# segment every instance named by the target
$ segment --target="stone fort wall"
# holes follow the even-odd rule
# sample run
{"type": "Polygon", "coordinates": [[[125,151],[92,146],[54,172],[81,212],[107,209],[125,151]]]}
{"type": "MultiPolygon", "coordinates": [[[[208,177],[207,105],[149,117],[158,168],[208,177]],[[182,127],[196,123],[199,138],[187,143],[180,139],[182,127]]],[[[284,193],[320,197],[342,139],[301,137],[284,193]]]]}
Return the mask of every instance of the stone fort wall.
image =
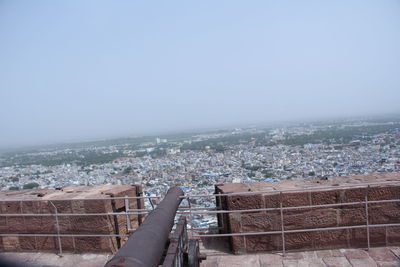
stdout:
{"type": "MultiPolygon", "coordinates": [[[[220,208],[226,210],[236,210],[274,208],[289,207],[357,202],[365,201],[367,195],[368,201],[400,199],[400,173],[392,173],[388,174],[379,174],[338,177],[327,180],[316,179],[305,181],[290,181],[273,183],[227,184],[216,185],[216,193],[240,193],[236,195],[219,197],[217,201],[220,208]],[[247,195],[243,192],[268,191],[260,194],[247,195]],[[387,182],[383,185],[368,185],[368,183],[387,182]],[[349,184],[357,184],[361,187],[353,187],[349,184]],[[280,193],[280,190],[291,190],[284,192],[280,193]]],[[[354,205],[347,205],[330,207],[302,208],[287,210],[283,210],[283,223],[285,231],[290,230],[366,225],[367,217],[365,203],[354,205]]],[[[367,248],[367,228],[362,228],[349,229],[327,230],[294,233],[285,233],[285,250],[311,250],[341,248],[367,248]]],[[[269,211],[260,211],[219,215],[219,226],[223,228],[222,233],[235,233],[281,231],[282,227],[280,209],[269,211]]],[[[230,245],[233,252],[237,254],[253,252],[270,251],[282,251],[282,235],[279,233],[270,235],[259,235],[235,236],[230,238],[230,245]]],[[[368,203],[368,220],[370,225],[383,224],[400,224],[400,202],[388,202],[386,203],[368,203]]],[[[370,246],[387,246],[400,244],[400,226],[369,227],[370,246]]]]}
{"type": "MultiPolygon", "coordinates": [[[[0,251],[59,251],[58,238],[53,236],[44,236],[48,234],[57,234],[57,224],[55,216],[39,216],[44,213],[55,214],[55,207],[59,215],[58,217],[59,233],[63,235],[82,235],[99,234],[103,235],[114,234],[127,234],[127,215],[69,216],[60,216],[64,213],[84,214],[118,212],[125,211],[125,204],[123,199],[112,200],[111,197],[137,196],[141,194],[142,190],[141,186],[101,185],[103,186],[88,186],[68,187],[57,190],[53,189],[47,189],[12,191],[0,191],[0,214],[37,214],[38,216],[0,216],[0,233],[10,235],[17,234],[13,236],[0,236],[0,251]],[[107,200],[84,200],[91,198],[104,198],[107,200]],[[20,201],[22,199],[34,200],[28,202],[20,201]],[[32,234],[38,236],[22,236],[32,234]],[[68,199],[62,201],[57,199],[68,199]]],[[[76,253],[93,252],[116,252],[128,238],[125,237],[82,237],[66,236],[60,238],[62,250],[76,253]]],[[[129,207],[133,209],[144,208],[143,200],[129,199],[129,207]]],[[[137,228],[141,218],[136,215],[130,215],[129,219],[133,229],[137,228]]]]}

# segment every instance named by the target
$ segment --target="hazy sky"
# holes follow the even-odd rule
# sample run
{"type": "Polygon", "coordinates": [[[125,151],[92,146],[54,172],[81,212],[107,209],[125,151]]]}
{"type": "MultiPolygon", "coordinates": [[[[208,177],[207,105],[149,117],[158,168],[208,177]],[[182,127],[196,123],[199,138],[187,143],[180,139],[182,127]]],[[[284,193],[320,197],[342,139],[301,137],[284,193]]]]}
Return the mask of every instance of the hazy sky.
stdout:
{"type": "Polygon", "coordinates": [[[0,0],[0,147],[66,141],[101,137],[181,130],[239,123],[396,112],[400,112],[400,1],[352,1],[348,0],[338,1],[232,1],[81,1],[37,1],[0,0]]]}

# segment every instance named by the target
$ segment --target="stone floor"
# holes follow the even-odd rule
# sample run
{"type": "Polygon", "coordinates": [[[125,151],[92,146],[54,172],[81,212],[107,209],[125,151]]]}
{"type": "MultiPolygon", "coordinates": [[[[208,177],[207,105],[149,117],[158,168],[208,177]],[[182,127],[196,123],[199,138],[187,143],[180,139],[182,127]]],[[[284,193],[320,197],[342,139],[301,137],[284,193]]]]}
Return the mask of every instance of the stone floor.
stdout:
{"type": "Polygon", "coordinates": [[[400,267],[400,247],[380,247],[378,248],[372,248],[368,251],[361,249],[345,249],[329,250],[298,252],[287,253],[284,257],[280,254],[265,253],[259,254],[235,255],[229,254],[222,251],[214,250],[208,250],[202,252],[207,255],[207,259],[201,263],[201,267],[212,267],[227,266],[231,267],[240,266],[247,266],[264,267],[268,266],[285,267],[301,267],[305,266],[314,267],[343,267],[400,267]]]}
{"type": "MultiPolygon", "coordinates": [[[[305,266],[314,267],[334,267],[338,266],[367,267],[400,267],[400,247],[386,247],[372,248],[368,251],[361,249],[345,249],[297,252],[291,252],[283,256],[279,253],[267,253],[240,255],[233,255],[228,252],[227,247],[213,248],[207,248],[202,245],[201,253],[207,255],[207,259],[201,263],[200,267],[217,267],[221,266],[226,267],[239,267],[246,266],[265,267],[269,266],[274,267],[301,267],[305,266]]],[[[0,260],[7,260],[20,263],[19,266],[40,267],[56,267],[60,266],[73,267],[98,267],[103,266],[110,259],[112,255],[106,254],[65,254],[61,257],[53,253],[0,253],[0,260]]],[[[0,261],[0,266],[3,266],[0,261]]]]}
{"type": "MultiPolygon", "coordinates": [[[[103,266],[110,259],[112,255],[108,254],[71,254],[65,253],[61,257],[53,253],[48,253],[40,252],[34,253],[28,252],[22,253],[20,252],[16,253],[4,252],[0,254],[0,261],[10,262],[16,264],[17,262],[18,266],[35,267],[56,267],[60,266],[71,267],[98,267],[103,266]]],[[[0,266],[7,266],[4,262],[0,262],[0,266]]]]}

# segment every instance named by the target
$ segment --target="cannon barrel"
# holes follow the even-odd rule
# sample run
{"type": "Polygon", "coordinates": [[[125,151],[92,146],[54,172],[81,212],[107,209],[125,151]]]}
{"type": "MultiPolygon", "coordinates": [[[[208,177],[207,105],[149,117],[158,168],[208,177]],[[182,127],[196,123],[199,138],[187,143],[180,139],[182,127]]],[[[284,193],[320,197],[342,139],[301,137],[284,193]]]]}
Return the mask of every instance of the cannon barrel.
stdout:
{"type": "Polygon", "coordinates": [[[162,256],[172,228],[174,223],[174,218],[181,200],[180,196],[185,195],[180,187],[172,187],[167,193],[156,209],[149,214],[144,221],[130,237],[121,249],[115,254],[113,258],[106,263],[105,267],[154,267],[158,266],[162,256]]]}

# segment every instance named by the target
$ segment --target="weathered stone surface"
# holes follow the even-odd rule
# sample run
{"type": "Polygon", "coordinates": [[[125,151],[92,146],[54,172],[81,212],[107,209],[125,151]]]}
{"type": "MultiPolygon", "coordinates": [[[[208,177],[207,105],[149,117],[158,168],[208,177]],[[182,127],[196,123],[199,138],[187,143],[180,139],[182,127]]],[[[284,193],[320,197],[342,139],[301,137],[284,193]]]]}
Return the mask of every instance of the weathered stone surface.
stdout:
{"type": "Polygon", "coordinates": [[[276,236],[268,235],[255,235],[253,236],[246,236],[245,240],[246,242],[246,251],[249,252],[273,251],[276,251],[281,250],[282,247],[281,242],[279,237],[279,240],[276,236]]]}
{"type": "Polygon", "coordinates": [[[289,192],[291,193],[286,193],[282,194],[282,205],[285,207],[291,207],[302,206],[306,206],[311,204],[311,197],[310,192],[289,192]]]}
{"type": "MultiPolygon", "coordinates": [[[[0,197],[12,201],[0,202],[0,212],[11,214],[37,214],[44,213],[53,215],[47,216],[14,216],[0,217],[0,229],[1,233],[22,234],[57,234],[56,211],[58,214],[58,225],[60,234],[113,234],[118,233],[127,234],[126,215],[70,216],[61,216],[66,213],[76,213],[80,214],[91,213],[107,213],[125,210],[125,203],[123,199],[114,201],[107,199],[112,196],[132,196],[136,195],[134,186],[115,186],[103,185],[92,187],[81,186],[77,187],[68,187],[63,190],[53,190],[49,189],[43,190],[0,191],[0,197]],[[104,200],[82,200],[86,198],[107,198],[104,200]],[[19,201],[24,199],[33,201],[19,201]],[[65,200],[54,200],[56,199],[67,199],[65,200]]],[[[4,237],[0,239],[0,251],[29,251],[33,250],[44,251],[58,251],[58,239],[54,237],[32,237],[16,236],[14,237],[4,237]]],[[[116,237],[104,237],[98,238],[88,237],[84,238],[70,237],[61,237],[61,243],[64,251],[83,252],[87,251],[106,252],[114,252],[117,248],[116,237]]],[[[138,227],[138,215],[130,215],[132,227],[138,227]]],[[[131,200],[130,208],[137,208],[137,200],[131,200]]],[[[144,207],[142,200],[140,207],[144,207]]]]}
{"type": "MultiPolygon", "coordinates": [[[[360,229],[349,229],[349,245],[352,247],[366,247],[368,246],[367,239],[367,230],[366,228],[362,228],[360,229]]],[[[373,246],[386,245],[386,229],[384,228],[371,228],[369,229],[370,241],[370,245],[373,246]]]]}
{"type": "Polygon", "coordinates": [[[281,197],[280,194],[267,194],[263,196],[265,197],[264,198],[265,208],[279,208],[280,206],[281,197]]]}
{"type": "Polygon", "coordinates": [[[325,227],[332,227],[337,225],[337,212],[335,209],[327,208],[315,208],[311,209],[299,209],[295,210],[285,211],[284,216],[284,221],[285,229],[289,230],[296,229],[320,228],[325,227]]]}
{"type": "Polygon", "coordinates": [[[232,251],[236,254],[242,254],[246,253],[246,246],[245,237],[243,236],[233,236],[230,238],[231,242],[232,251]]]}
{"type": "Polygon", "coordinates": [[[264,203],[262,195],[242,195],[240,196],[236,196],[228,197],[228,206],[230,210],[234,210],[253,209],[259,209],[264,207],[264,203]]]}
{"type": "Polygon", "coordinates": [[[371,248],[368,253],[369,253],[370,257],[374,259],[375,261],[390,262],[397,261],[398,259],[391,251],[390,249],[385,247],[380,247],[382,248],[371,248]]]}
{"type": "MultiPolygon", "coordinates": [[[[240,209],[277,208],[277,211],[268,211],[248,213],[243,213],[241,217],[232,223],[232,231],[252,232],[281,230],[281,217],[279,208],[281,203],[283,207],[334,204],[340,204],[350,202],[365,202],[366,195],[370,201],[388,199],[400,199],[400,186],[394,184],[382,186],[372,185],[362,185],[363,182],[371,182],[375,183],[383,181],[400,181],[400,173],[392,173],[390,174],[383,174],[363,175],[331,178],[327,181],[316,181],[324,188],[315,189],[316,184],[313,180],[301,181],[284,181],[271,184],[270,183],[234,184],[216,185],[216,191],[220,193],[234,193],[254,191],[262,191],[262,193],[253,196],[249,195],[243,195],[221,198],[221,202],[226,203],[225,209],[240,209]],[[347,182],[361,185],[356,187],[347,188],[342,185],[347,182]],[[305,192],[298,192],[296,188],[303,188],[305,192]],[[307,185],[315,187],[309,190],[306,189],[307,185]],[[269,215],[264,217],[264,213],[269,215]]],[[[349,205],[342,205],[327,207],[295,209],[283,210],[285,230],[354,226],[364,226],[367,222],[367,218],[364,203],[349,205]]],[[[285,233],[288,250],[363,247],[367,247],[366,229],[361,227],[356,229],[345,229],[320,231],[316,232],[285,233]]],[[[400,223],[400,203],[368,203],[369,225],[392,223],[400,223]]],[[[398,228],[370,227],[370,246],[376,246],[400,243],[400,238],[398,228]]],[[[262,247],[269,248],[265,243],[266,238],[261,237],[243,238],[246,243],[243,247],[236,243],[236,247],[244,248],[248,251],[260,251],[262,247]]],[[[271,242],[277,244],[281,234],[273,234],[271,242]]]]}
{"type": "Polygon", "coordinates": [[[400,186],[396,185],[392,185],[388,186],[374,186],[369,188],[368,191],[368,200],[380,200],[399,199],[400,197],[400,186]]]}
{"type": "Polygon", "coordinates": [[[56,243],[56,239],[53,237],[36,237],[37,250],[42,251],[55,251],[59,248],[58,247],[56,243]]]}
{"type": "Polygon", "coordinates": [[[344,230],[334,230],[322,231],[312,232],[312,236],[311,239],[313,240],[315,249],[323,249],[330,248],[328,249],[336,248],[347,247],[348,241],[348,230],[346,229],[344,230]]]}
{"type": "Polygon", "coordinates": [[[260,267],[273,267],[271,266],[281,267],[283,266],[282,261],[282,256],[274,254],[260,254],[259,257],[260,267]]]}
{"type": "Polygon", "coordinates": [[[18,250],[20,249],[20,246],[18,237],[8,236],[2,238],[3,240],[3,247],[5,251],[9,251],[18,250]]]}
{"type": "Polygon", "coordinates": [[[243,231],[241,229],[241,220],[242,214],[240,213],[233,213],[229,214],[229,219],[230,231],[234,233],[243,231]]]}
{"type": "Polygon", "coordinates": [[[270,212],[266,213],[264,212],[261,212],[257,213],[244,213],[241,217],[241,231],[244,232],[260,232],[269,231],[280,230],[280,217],[278,216],[278,212],[270,212]]]}
{"type": "Polygon", "coordinates": [[[344,267],[352,267],[352,266],[348,260],[344,257],[327,257],[322,259],[324,263],[325,263],[327,267],[339,267],[337,266],[344,267]]]}
{"type": "Polygon", "coordinates": [[[360,207],[359,205],[356,206],[342,206],[341,209],[338,209],[339,214],[339,218],[338,222],[339,226],[361,225],[366,225],[366,211],[364,207],[360,207]]]}
{"type": "Polygon", "coordinates": [[[37,250],[36,238],[34,237],[19,237],[19,241],[20,249],[23,251],[33,251],[37,250]]]}
{"type": "Polygon", "coordinates": [[[367,193],[367,188],[363,187],[364,188],[352,188],[344,190],[344,195],[343,202],[361,202],[365,201],[366,191],[367,193]]]}
{"type": "Polygon", "coordinates": [[[381,224],[396,223],[400,223],[400,203],[398,202],[399,203],[394,203],[374,204],[370,204],[369,209],[369,216],[370,224],[381,224]]]}
{"type": "Polygon", "coordinates": [[[362,259],[352,258],[350,259],[348,258],[349,261],[353,267],[378,267],[378,266],[374,260],[368,257],[369,258],[360,258],[362,259]]]}
{"type": "Polygon", "coordinates": [[[344,251],[344,255],[349,259],[362,259],[369,258],[369,256],[367,252],[363,250],[357,249],[347,249],[344,251]]]}
{"type": "Polygon", "coordinates": [[[340,203],[342,202],[342,199],[344,195],[344,191],[342,190],[325,190],[321,191],[317,191],[311,192],[311,201],[313,205],[331,204],[340,203]]]}
{"type": "Polygon", "coordinates": [[[388,227],[386,228],[387,238],[387,245],[396,245],[400,244],[400,226],[396,227],[388,227]]]}
{"type": "Polygon", "coordinates": [[[313,240],[313,234],[310,232],[305,232],[303,233],[289,233],[285,234],[285,249],[290,250],[298,250],[303,249],[301,250],[311,249],[314,247],[313,240]]]}
{"type": "Polygon", "coordinates": [[[70,233],[76,232],[90,234],[98,233],[99,234],[106,234],[111,232],[113,228],[113,223],[112,217],[101,215],[103,216],[71,216],[70,219],[71,228],[70,233]]]}

